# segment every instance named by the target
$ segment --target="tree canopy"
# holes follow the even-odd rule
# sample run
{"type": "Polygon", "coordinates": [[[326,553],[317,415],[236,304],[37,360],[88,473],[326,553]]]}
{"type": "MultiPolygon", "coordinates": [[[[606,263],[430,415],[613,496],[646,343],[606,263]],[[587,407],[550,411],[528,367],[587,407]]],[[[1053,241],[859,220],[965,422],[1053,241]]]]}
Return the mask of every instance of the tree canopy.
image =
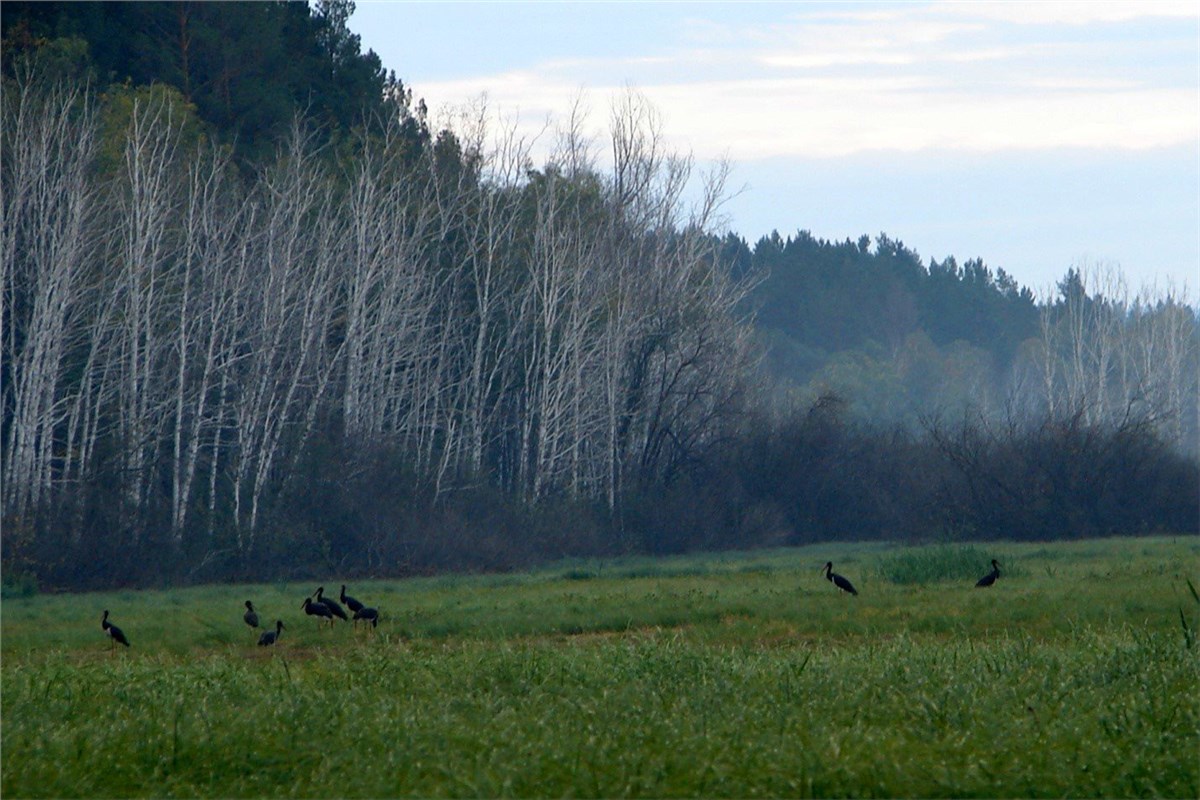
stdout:
{"type": "MultiPolygon", "coordinates": [[[[260,162],[268,158],[299,114],[312,123],[330,140],[372,119],[394,113],[408,115],[410,96],[396,74],[385,71],[374,51],[361,52],[360,38],[346,27],[354,6],[352,0],[322,0],[313,8],[302,2],[202,2],[186,0],[177,2],[5,2],[2,24],[5,73],[11,74],[16,61],[54,40],[78,40],[84,44],[83,62],[101,86],[161,83],[173,86],[222,141],[233,146],[240,160],[260,162]]],[[[409,136],[428,136],[418,113],[409,136]]]]}

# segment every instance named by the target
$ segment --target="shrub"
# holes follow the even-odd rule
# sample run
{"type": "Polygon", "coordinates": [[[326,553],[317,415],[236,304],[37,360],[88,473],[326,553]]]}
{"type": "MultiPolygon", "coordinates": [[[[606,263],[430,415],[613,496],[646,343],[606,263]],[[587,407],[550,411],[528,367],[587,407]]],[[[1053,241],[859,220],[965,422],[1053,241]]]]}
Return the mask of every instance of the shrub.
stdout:
{"type": "Polygon", "coordinates": [[[879,561],[876,571],[878,576],[892,583],[908,585],[932,583],[946,581],[975,581],[991,570],[990,560],[994,557],[1001,565],[1002,574],[1020,574],[1020,569],[1011,567],[1012,560],[994,552],[971,545],[942,545],[900,551],[879,561]]]}
{"type": "Polygon", "coordinates": [[[6,599],[30,597],[38,593],[38,581],[34,574],[27,572],[10,573],[7,569],[0,584],[0,599],[6,599]]]}

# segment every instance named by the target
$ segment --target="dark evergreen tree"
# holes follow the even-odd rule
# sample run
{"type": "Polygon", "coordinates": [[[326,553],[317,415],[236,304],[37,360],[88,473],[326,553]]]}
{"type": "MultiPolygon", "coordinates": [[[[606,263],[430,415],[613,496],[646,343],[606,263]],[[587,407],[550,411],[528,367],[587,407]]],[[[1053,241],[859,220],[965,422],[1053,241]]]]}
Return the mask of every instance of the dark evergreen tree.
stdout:
{"type": "MultiPolygon", "coordinates": [[[[56,38],[74,37],[86,42],[95,76],[100,85],[165,83],[176,87],[222,140],[233,145],[242,162],[260,162],[270,155],[299,113],[318,127],[327,141],[375,116],[407,112],[410,95],[393,73],[386,73],[374,51],[361,52],[360,38],[345,27],[354,5],[348,0],[328,0],[311,9],[305,2],[5,2],[2,22],[5,72],[10,74],[16,59],[56,38]]],[[[416,140],[425,133],[417,125],[411,133],[416,140]]]]}

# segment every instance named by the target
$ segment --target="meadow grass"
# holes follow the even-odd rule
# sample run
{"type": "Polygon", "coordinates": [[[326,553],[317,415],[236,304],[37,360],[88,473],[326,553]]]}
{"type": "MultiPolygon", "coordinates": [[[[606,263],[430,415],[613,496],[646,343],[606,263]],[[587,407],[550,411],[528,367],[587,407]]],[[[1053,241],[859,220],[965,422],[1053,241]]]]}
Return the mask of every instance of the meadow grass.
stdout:
{"type": "Polygon", "coordinates": [[[942,545],[910,548],[880,558],[877,567],[878,576],[893,583],[902,584],[925,584],[941,582],[973,582],[992,570],[991,560],[996,559],[1001,565],[1002,574],[1008,577],[1020,577],[1024,574],[1018,560],[1010,559],[1008,553],[978,545],[942,545]],[[1013,560],[1017,566],[1009,568],[1006,563],[1013,560]]]}
{"type": "Polygon", "coordinates": [[[848,544],[667,559],[566,562],[530,573],[355,582],[348,589],[384,613],[378,631],[321,630],[298,609],[315,584],[221,586],[6,599],[1,612],[3,743],[0,790],[5,797],[206,796],[472,797],[643,796],[1197,797],[1200,793],[1200,657],[1180,617],[1200,629],[1200,610],[1186,582],[1199,583],[1200,539],[1159,537],[1040,545],[1003,544],[1005,575],[993,589],[975,590],[972,580],[895,583],[883,577],[888,560],[924,549],[848,544]],[[253,599],[264,621],[282,617],[287,627],[277,649],[258,648],[241,618],[243,600],[253,599]],[[105,607],[134,643],[112,657],[98,620],[105,607]],[[840,595],[818,572],[827,559],[857,584],[859,597],[840,595]]]}

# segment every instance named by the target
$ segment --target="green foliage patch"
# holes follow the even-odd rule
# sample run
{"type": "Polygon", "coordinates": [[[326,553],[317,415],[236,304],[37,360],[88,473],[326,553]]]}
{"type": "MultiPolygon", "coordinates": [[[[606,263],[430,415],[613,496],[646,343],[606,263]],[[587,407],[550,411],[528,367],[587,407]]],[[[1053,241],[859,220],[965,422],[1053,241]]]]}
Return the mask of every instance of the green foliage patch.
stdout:
{"type": "Polygon", "coordinates": [[[976,580],[991,571],[991,559],[996,559],[1001,565],[1001,577],[1018,576],[1022,574],[1021,567],[1005,554],[1001,554],[983,547],[972,545],[935,545],[901,550],[880,559],[877,570],[879,577],[896,584],[906,585],[932,583],[946,581],[967,581],[976,580]]]}
{"type": "Polygon", "coordinates": [[[36,576],[28,572],[7,570],[0,581],[0,598],[5,599],[31,597],[39,592],[36,576]]]}

